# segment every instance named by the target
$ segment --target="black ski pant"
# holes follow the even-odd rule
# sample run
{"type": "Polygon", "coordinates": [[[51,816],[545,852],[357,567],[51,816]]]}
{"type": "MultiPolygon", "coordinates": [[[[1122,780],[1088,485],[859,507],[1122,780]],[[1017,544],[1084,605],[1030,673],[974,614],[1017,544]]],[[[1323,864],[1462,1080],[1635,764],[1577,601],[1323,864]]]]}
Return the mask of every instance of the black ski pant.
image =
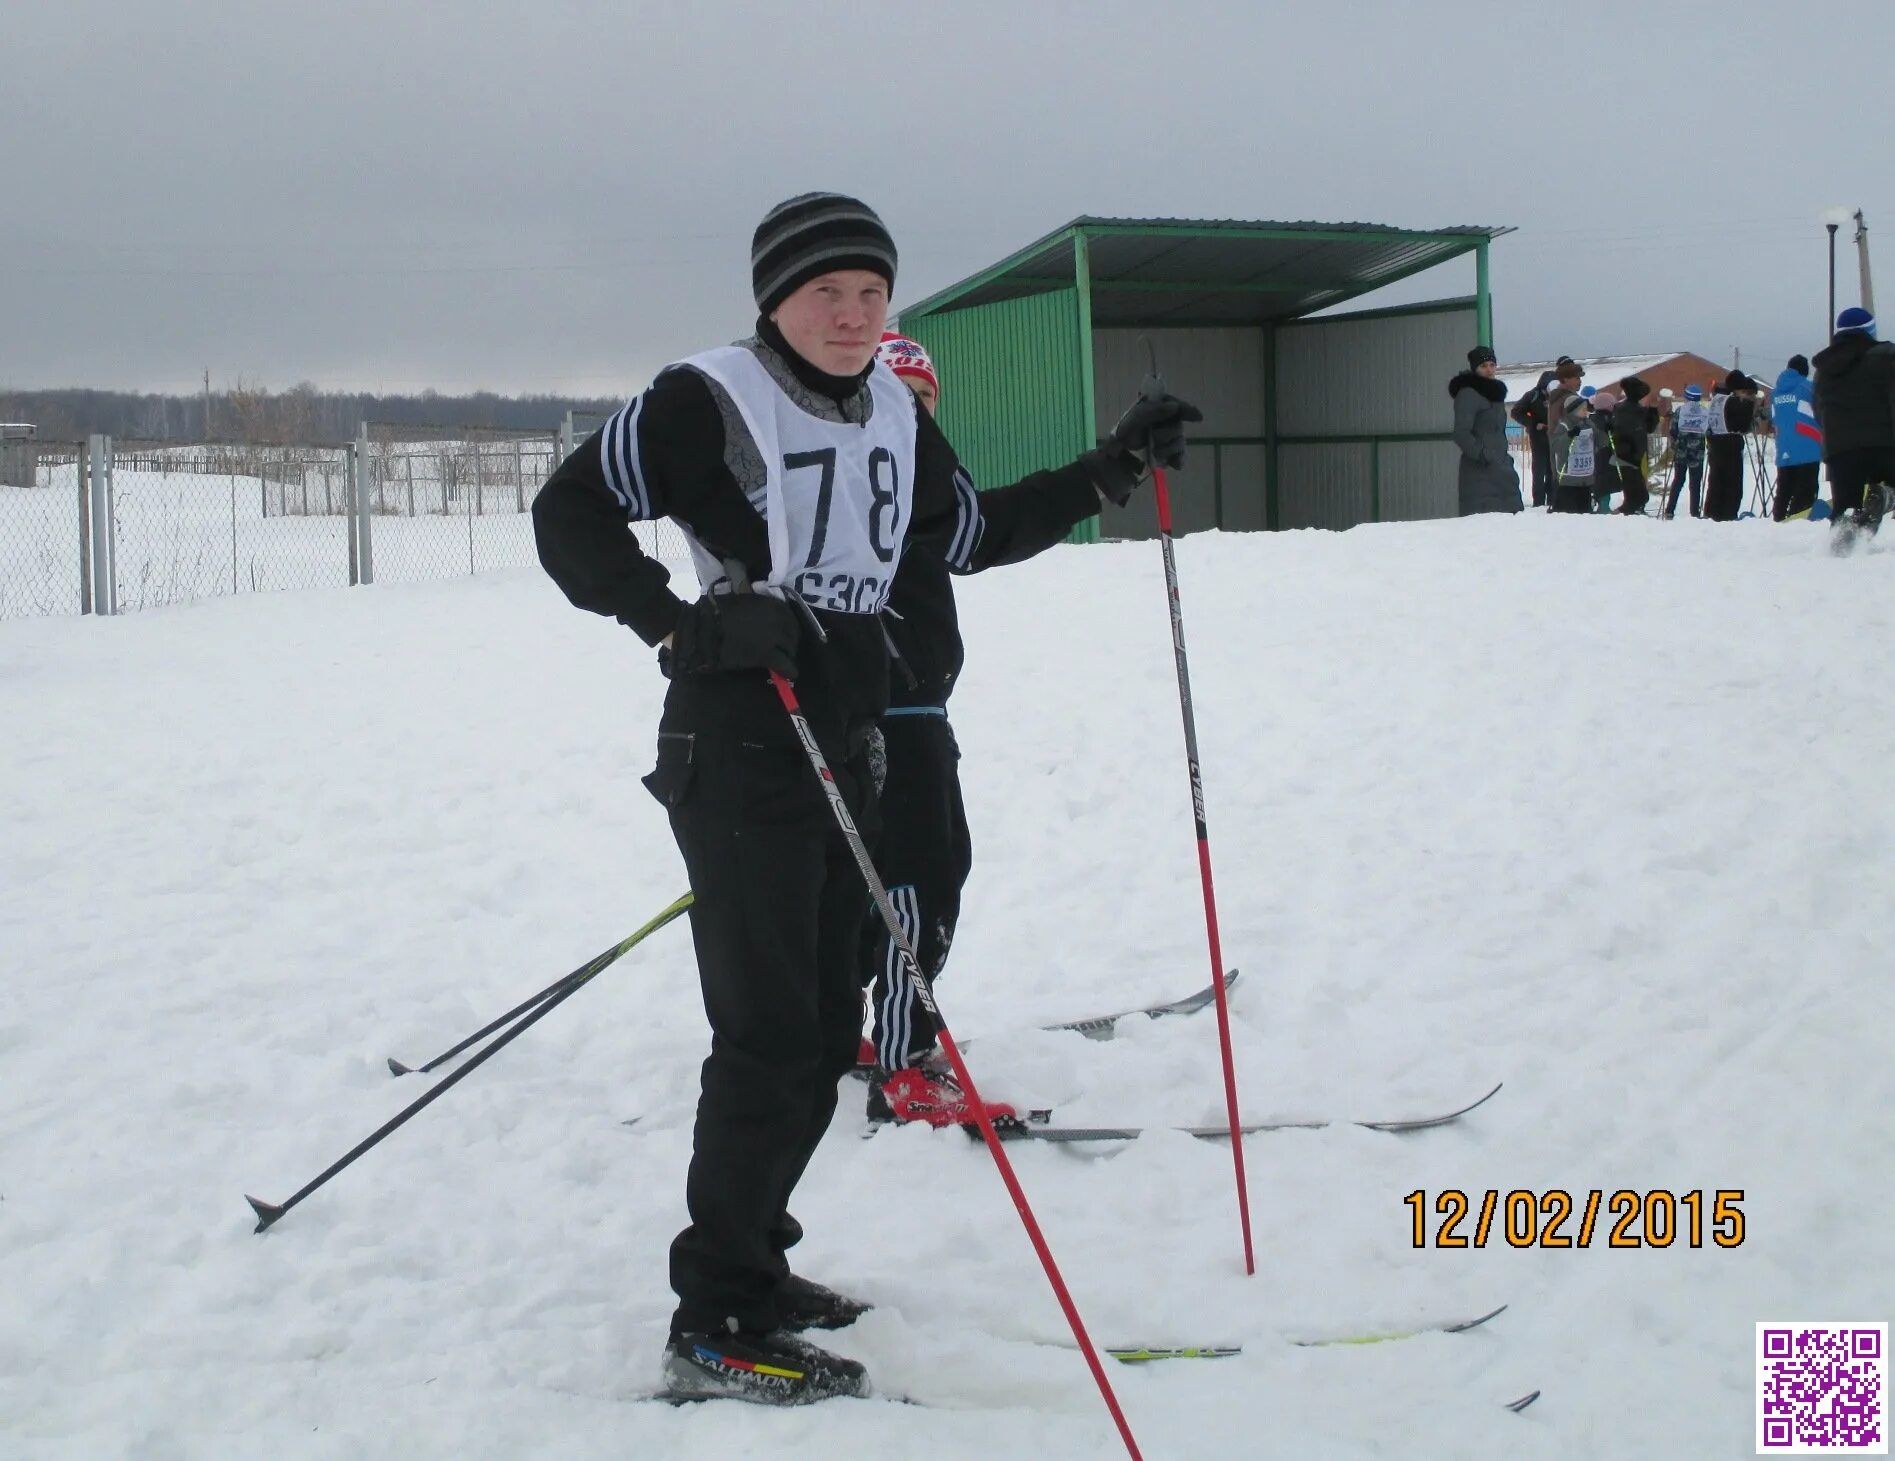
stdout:
{"type": "Polygon", "coordinates": [[[1555,486],[1550,502],[1550,510],[1554,512],[1582,514],[1592,513],[1594,509],[1594,497],[1593,490],[1589,481],[1578,485],[1562,483],[1555,486]]]}
{"type": "MultiPolygon", "coordinates": [[[[972,850],[958,774],[959,751],[945,710],[934,707],[897,707],[883,721],[887,774],[881,791],[881,831],[876,863],[931,990],[948,957],[959,915],[963,887],[971,869],[972,850]]],[[[915,993],[896,946],[878,912],[871,907],[864,934],[862,977],[872,980],[873,1038],[877,1063],[892,1071],[912,1065],[935,1046],[939,1027],[915,993]]]]}
{"type": "Polygon", "coordinates": [[[1875,484],[1895,484],[1895,442],[1886,447],[1847,449],[1831,453],[1827,459],[1833,511],[1838,518],[1845,512],[1863,508],[1866,488],[1875,484]]]}
{"type": "Polygon", "coordinates": [[[1547,505],[1553,489],[1553,468],[1550,444],[1545,432],[1529,428],[1528,435],[1531,458],[1531,506],[1540,507],[1547,505]]]}
{"type": "MultiPolygon", "coordinates": [[[[645,784],[665,806],[695,894],[690,920],[712,1044],[704,1064],[685,1199],[690,1222],[670,1246],[670,1280],[679,1298],[671,1332],[765,1331],[779,1327],[775,1290],[789,1272],[785,1251],[801,1236],[787,1203],[834,1113],[839,1078],[853,1066],[860,1029],[860,985],[857,962],[865,887],[809,761],[795,740],[748,740],[740,730],[661,733],[658,762],[645,784]]],[[[834,747],[824,747],[856,822],[872,831],[874,810],[864,761],[840,762],[834,747]]]]}
{"type": "Polygon", "coordinates": [[[1618,475],[1619,487],[1623,495],[1620,513],[1628,515],[1642,515],[1645,511],[1650,495],[1643,469],[1638,466],[1614,462],[1614,469],[1618,475]]]}
{"type": "Polygon", "coordinates": [[[1804,464],[1779,466],[1772,507],[1772,518],[1779,522],[1809,511],[1818,496],[1820,463],[1813,462],[1804,464]]]}
{"type": "Polygon", "coordinates": [[[1704,475],[1704,461],[1701,455],[1688,458],[1681,453],[1675,458],[1672,479],[1668,491],[1665,513],[1667,519],[1675,517],[1680,490],[1688,484],[1691,517],[1695,518],[1702,515],[1702,491],[1704,475]]]}
{"type": "Polygon", "coordinates": [[[1745,487],[1745,436],[1735,433],[1713,435],[1707,446],[1707,483],[1704,508],[1706,517],[1715,521],[1735,521],[1742,509],[1745,487]]]}

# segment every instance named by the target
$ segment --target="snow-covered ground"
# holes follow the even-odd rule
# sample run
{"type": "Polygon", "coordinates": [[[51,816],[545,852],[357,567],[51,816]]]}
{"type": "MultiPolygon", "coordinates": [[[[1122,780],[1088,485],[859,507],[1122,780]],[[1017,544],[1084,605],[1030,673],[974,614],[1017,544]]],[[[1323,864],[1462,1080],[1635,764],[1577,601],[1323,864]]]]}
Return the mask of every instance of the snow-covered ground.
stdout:
{"type": "MultiPolygon", "coordinates": [[[[1259,1272],[1242,1277],[1228,1148],[1167,1134],[1108,1150],[1013,1149],[1085,1317],[1105,1342],[1242,1343],[1241,1358],[1113,1370],[1147,1457],[1733,1457],[1751,1454],[1753,1322],[1763,1319],[1889,1319],[1895,1293],[1889,753],[1895,553],[1832,560],[1821,527],[1529,516],[1184,541],[1180,561],[1228,961],[1245,1113],[1396,1117],[1506,1089],[1461,1125],[1401,1138],[1349,1127],[1254,1137],[1247,1146],[1259,1272]],[[1743,1245],[1588,1251],[1414,1249],[1406,1194],[1452,1189],[1743,1191],[1743,1245]],[[1483,1311],[1512,1305],[1483,1331],[1366,1347],[1296,1348],[1281,1341],[1483,1311]]],[[[926,1403],[836,1402],[797,1412],[639,1403],[654,1381],[704,1028],[686,929],[667,928],[261,1238],[241,1194],[282,1198],[418,1092],[381,1061],[424,1058],[640,924],[684,886],[661,812],[644,791],[663,683],[637,641],[526,570],[444,583],[252,595],[110,619],[0,622],[0,950],[0,1452],[10,1457],[1111,1457],[1118,1443],[985,1153],[958,1134],[903,1128],[862,1140],[856,1089],[798,1193],[799,1269],[879,1305],[838,1343],[885,1389],[926,1403]]],[[[1212,1017],[1138,1025],[1108,1045],[1030,1027],[1192,990],[1205,976],[1197,882],[1157,547],[1059,549],[963,586],[970,666],[955,706],[978,863],[942,1002],[987,1089],[1085,1122],[1212,1122],[1222,1113],[1212,1017]]]]}

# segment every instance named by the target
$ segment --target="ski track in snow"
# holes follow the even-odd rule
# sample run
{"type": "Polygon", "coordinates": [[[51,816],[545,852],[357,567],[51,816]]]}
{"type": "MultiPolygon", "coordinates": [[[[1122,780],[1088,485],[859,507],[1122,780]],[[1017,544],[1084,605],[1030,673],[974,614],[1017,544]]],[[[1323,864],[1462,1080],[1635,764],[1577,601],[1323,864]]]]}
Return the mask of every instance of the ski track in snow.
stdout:
{"type": "MultiPolygon", "coordinates": [[[[1178,547],[1212,834],[1245,1116],[1397,1117],[1459,1105],[1504,1078],[1506,1090],[1459,1126],[1402,1138],[1349,1128],[1252,1137],[1247,1146],[1259,1273],[1243,1279],[1228,1148],[1166,1133],[1095,1151],[1009,1149],[1099,1341],[1246,1344],[1242,1358],[1111,1370],[1147,1457],[1713,1457],[1750,1455],[1752,1323],[1763,1318],[1890,1318],[1895,1177],[1888,892],[1895,554],[1831,560],[1821,527],[1529,517],[1186,540],[1178,547]],[[1414,1251],[1404,1194],[1444,1189],[1744,1189],[1744,1246],[1611,1251],[1414,1251]],[[1513,1306],[1483,1331],[1365,1348],[1293,1349],[1280,1339],[1479,1313],[1513,1306]],[[1546,1397],[1520,1417],[1501,1402],[1539,1386],[1546,1397]]],[[[261,595],[111,619],[0,622],[7,832],[0,840],[0,1275],[0,1453],[25,1457],[1110,1457],[1119,1446],[986,1154],[959,1134],[899,1128],[862,1140],[856,1084],[798,1194],[799,1269],[880,1306],[835,1344],[924,1408],[843,1401],[795,1412],[637,1403],[654,1383],[704,1029],[686,927],[667,928],[261,1238],[241,1194],[280,1199],[423,1089],[381,1062],[423,1059],[645,921],[685,886],[661,811],[644,791],[663,686],[648,653],[618,625],[573,611],[536,572],[443,584],[261,595]]],[[[990,1095],[1056,1107],[1071,1124],[1222,1121],[1214,1016],[1126,1025],[1111,1045],[1029,1027],[1192,991],[1208,974],[1157,545],[1067,549],[961,586],[970,665],[954,706],[978,862],[941,1000],[990,1095]]]]}

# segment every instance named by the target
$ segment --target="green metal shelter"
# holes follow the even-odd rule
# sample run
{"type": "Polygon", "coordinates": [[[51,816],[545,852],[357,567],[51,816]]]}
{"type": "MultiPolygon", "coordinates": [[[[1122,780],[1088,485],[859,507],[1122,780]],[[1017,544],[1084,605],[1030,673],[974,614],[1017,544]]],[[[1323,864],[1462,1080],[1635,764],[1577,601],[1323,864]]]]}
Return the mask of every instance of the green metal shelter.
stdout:
{"type": "MultiPolygon", "coordinates": [[[[1370,225],[1081,217],[961,282],[900,310],[900,327],[930,350],[942,377],[940,420],[977,481],[993,486],[1069,460],[1104,437],[1148,369],[1148,340],[1169,387],[1205,408],[1187,470],[1171,479],[1177,528],[1273,529],[1453,515],[1455,508],[1455,460],[1446,383],[1473,344],[1493,342],[1488,267],[1490,242],[1511,229],[1461,226],[1423,232],[1370,225]],[[1475,293],[1421,304],[1316,316],[1322,311],[1470,253],[1475,257],[1475,293]]],[[[1099,519],[1107,537],[1151,537],[1156,526],[1148,495],[1099,519]]]]}

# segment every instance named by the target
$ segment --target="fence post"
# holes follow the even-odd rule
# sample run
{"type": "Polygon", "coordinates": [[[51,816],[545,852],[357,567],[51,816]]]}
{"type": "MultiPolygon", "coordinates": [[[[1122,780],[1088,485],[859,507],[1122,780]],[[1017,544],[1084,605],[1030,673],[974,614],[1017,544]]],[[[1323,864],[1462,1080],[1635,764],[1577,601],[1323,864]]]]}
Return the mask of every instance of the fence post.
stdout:
{"type": "Polygon", "coordinates": [[[370,458],[368,454],[368,422],[356,425],[356,441],[354,445],[354,505],[356,509],[356,529],[362,541],[356,552],[362,561],[362,582],[369,585],[375,583],[375,514],[370,513],[370,458]]]}
{"type": "Polygon", "coordinates": [[[467,509],[469,568],[470,575],[475,574],[475,547],[474,520],[475,498],[473,493],[463,493],[467,509]]]}
{"type": "Polygon", "coordinates": [[[80,611],[82,615],[93,613],[92,544],[89,502],[91,477],[86,455],[82,449],[75,464],[78,503],[80,576],[80,611]]]}
{"type": "Polygon", "coordinates": [[[567,409],[559,426],[557,444],[558,460],[554,464],[554,470],[575,450],[573,412],[567,409]]]}
{"type": "Polygon", "coordinates": [[[516,512],[525,512],[524,491],[524,443],[522,438],[515,438],[515,466],[516,512]]]}
{"type": "Polygon", "coordinates": [[[94,433],[87,440],[87,473],[89,477],[92,533],[91,538],[95,613],[108,617],[114,612],[113,573],[109,525],[111,516],[110,485],[106,470],[106,437],[94,433]]]}
{"type": "Polygon", "coordinates": [[[355,442],[350,442],[345,449],[345,458],[348,480],[351,485],[345,522],[350,587],[358,586],[361,581],[358,524],[354,501],[353,488],[355,477],[357,450],[355,442]]]}

